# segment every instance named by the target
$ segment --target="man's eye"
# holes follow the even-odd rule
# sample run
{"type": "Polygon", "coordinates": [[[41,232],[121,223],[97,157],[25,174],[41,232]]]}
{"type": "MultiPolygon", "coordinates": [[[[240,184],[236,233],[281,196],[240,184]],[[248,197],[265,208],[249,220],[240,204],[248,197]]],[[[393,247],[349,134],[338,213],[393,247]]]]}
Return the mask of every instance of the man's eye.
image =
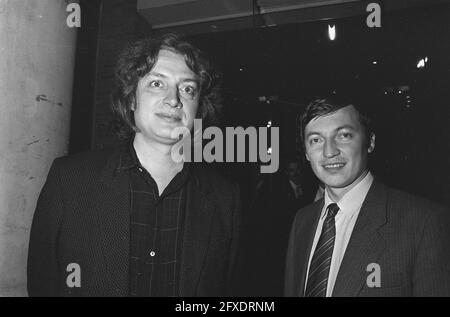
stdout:
{"type": "Polygon", "coordinates": [[[155,81],[151,81],[149,84],[150,87],[157,88],[161,88],[163,85],[164,84],[160,81],[154,80],[155,81]]]}
{"type": "Polygon", "coordinates": [[[311,138],[309,143],[312,145],[320,143],[320,138],[311,138]]]}
{"type": "Polygon", "coordinates": [[[194,87],[190,86],[186,86],[186,87],[181,88],[182,93],[192,96],[195,96],[196,95],[197,89],[194,87]]]}
{"type": "Polygon", "coordinates": [[[340,134],[340,138],[343,139],[350,139],[352,138],[352,134],[348,132],[344,132],[340,134]]]}

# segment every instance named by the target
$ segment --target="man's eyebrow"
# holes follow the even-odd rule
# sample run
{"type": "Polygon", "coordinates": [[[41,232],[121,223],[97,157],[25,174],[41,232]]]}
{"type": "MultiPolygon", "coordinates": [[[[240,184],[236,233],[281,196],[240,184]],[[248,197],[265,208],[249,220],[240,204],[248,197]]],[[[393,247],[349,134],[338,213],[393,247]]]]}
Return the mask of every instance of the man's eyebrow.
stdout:
{"type": "Polygon", "coordinates": [[[201,82],[196,78],[194,77],[185,77],[187,78],[182,78],[182,80],[181,80],[183,83],[188,82],[192,82],[198,84],[201,82]]]}
{"type": "Polygon", "coordinates": [[[161,73],[150,71],[152,72],[148,73],[148,76],[152,76],[164,78],[167,78],[167,76],[161,73]]]}
{"type": "MultiPolygon", "coordinates": [[[[357,130],[356,129],[354,126],[350,125],[342,125],[344,126],[340,126],[333,130],[335,131],[339,131],[343,129],[357,130]]],[[[305,136],[305,138],[307,138],[313,135],[321,135],[321,133],[320,132],[312,131],[310,132],[308,132],[305,136]]]]}
{"type": "Polygon", "coordinates": [[[352,125],[344,125],[342,126],[341,126],[335,129],[335,131],[338,131],[344,129],[356,130],[356,128],[352,125]]]}
{"type": "Polygon", "coordinates": [[[313,135],[320,135],[320,133],[318,132],[313,132],[315,131],[311,132],[310,132],[306,134],[305,138],[307,138],[313,135]]]}
{"type": "MultiPolygon", "coordinates": [[[[198,78],[193,76],[182,77],[181,79],[181,82],[193,82],[197,84],[200,82],[198,78]]],[[[164,74],[157,72],[152,71],[146,76],[152,76],[166,79],[169,77],[164,74]]]]}

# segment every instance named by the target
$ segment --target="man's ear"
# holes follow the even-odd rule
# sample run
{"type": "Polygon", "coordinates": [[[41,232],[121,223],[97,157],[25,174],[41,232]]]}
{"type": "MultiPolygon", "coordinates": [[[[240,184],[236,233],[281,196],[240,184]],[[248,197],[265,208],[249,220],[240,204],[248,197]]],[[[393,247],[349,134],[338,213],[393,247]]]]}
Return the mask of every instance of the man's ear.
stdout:
{"type": "Polygon", "coordinates": [[[308,162],[309,161],[310,163],[310,159],[307,153],[305,153],[305,156],[308,162]]]}
{"type": "Polygon", "coordinates": [[[370,139],[369,143],[370,142],[368,149],[368,152],[369,154],[373,152],[375,148],[376,138],[376,137],[375,133],[371,133],[370,139]]]}
{"type": "Polygon", "coordinates": [[[137,95],[136,97],[137,92],[135,92],[132,98],[131,102],[131,106],[130,108],[131,112],[135,112],[137,108],[137,95]]]}

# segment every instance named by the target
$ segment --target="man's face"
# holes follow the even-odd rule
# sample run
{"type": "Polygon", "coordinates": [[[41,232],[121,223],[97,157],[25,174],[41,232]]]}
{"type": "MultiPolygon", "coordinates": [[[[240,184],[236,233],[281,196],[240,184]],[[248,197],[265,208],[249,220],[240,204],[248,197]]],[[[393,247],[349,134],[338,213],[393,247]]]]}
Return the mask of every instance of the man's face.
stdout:
{"type": "Polygon", "coordinates": [[[305,131],[305,138],[306,156],[316,176],[331,190],[341,190],[346,191],[353,187],[360,179],[366,170],[368,153],[373,151],[375,144],[375,136],[372,134],[370,145],[367,144],[364,129],[358,119],[358,114],[353,106],[348,106],[340,109],[335,113],[316,118],[307,124],[305,131]]]}
{"type": "Polygon", "coordinates": [[[157,61],[150,73],[139,81],[136,93],[136,107],[134,115],[136,125],[143,137],[148,141],[154,141],[166,144],[172,144],[178,141],[178,138],[172,136],[172,131],[176,128],[184,127],[191,130],[193,126],[193,121],[198,111],[200,90],[197,77],[188,67],[185,62],[184,57],[168,50],[160,50],[157,61]]]}

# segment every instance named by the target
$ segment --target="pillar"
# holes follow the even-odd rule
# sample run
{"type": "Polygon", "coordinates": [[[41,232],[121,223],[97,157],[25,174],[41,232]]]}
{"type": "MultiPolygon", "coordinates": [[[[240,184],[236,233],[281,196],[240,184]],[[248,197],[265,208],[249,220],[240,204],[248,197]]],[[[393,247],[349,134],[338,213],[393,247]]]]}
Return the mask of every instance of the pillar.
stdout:
{"type": "Polygon", "coordinates": [[[69,3],[75,1],[55,0],[0,0],[0,296],[26,296],[26,269],[28,242],[31,223],[38,196],[46,178],[50,165],[54,158],[65,154],[68,146],[76,36],[76,28],[68,28],[66,21],[68,14],[66,10],[69,3]]]}

